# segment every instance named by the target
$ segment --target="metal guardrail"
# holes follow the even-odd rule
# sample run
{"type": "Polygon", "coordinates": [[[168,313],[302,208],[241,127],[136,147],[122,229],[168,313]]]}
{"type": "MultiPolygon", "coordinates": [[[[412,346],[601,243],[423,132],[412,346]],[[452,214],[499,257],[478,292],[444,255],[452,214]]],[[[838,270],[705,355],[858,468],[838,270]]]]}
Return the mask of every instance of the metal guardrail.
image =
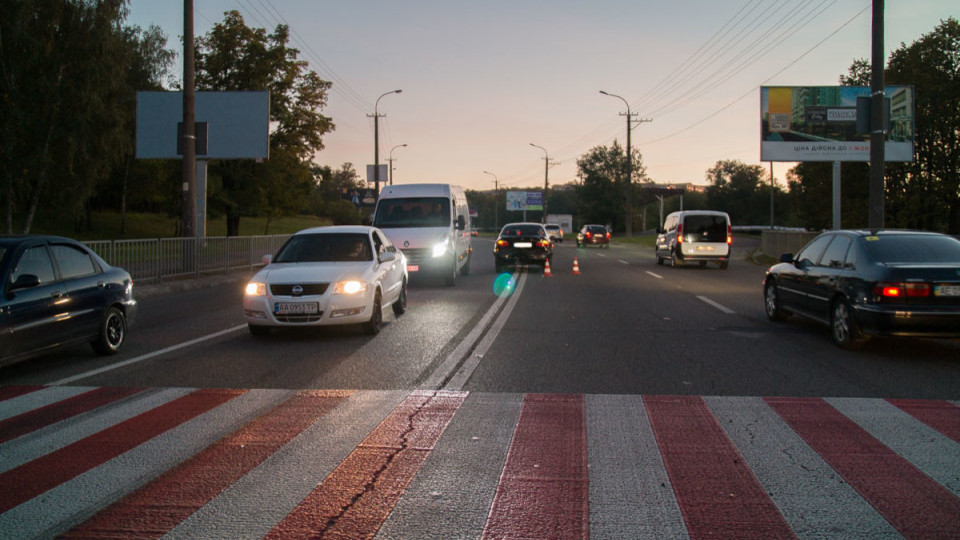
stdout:
{"type": "Polygon", "coordinates": [[[790,230],[766,230],[762,232],[760,249],[765,254],[771,257],[778,258],[783,254],[788,253],[795,254],[806,244],[820,233],[818,232],[813,232],[790,230]]]}
{"type": "Polygon", "coordinates": [[[266,236],[187,238],[165,238],[93,241],[83,242],[111,265],[120,267],[129,272],[135,281],[158,284],[167,279],[191,277],[242,270],[251,270],[262,265],[262,255],[273,254],[292,235],[270,235],[266,236]]]}

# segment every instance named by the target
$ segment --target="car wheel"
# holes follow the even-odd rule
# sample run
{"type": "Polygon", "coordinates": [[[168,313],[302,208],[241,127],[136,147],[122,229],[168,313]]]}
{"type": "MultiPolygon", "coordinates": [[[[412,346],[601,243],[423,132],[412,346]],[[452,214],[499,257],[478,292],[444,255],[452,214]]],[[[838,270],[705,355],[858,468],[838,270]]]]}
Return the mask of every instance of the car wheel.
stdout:
{"type": "Polygon", "coordinates": [[[371,314],[369,321],[363,324],[363,329],[366,334],[375,335],[381,331],[382,327],[382,308],[380,292],[378,290],[375,294],[371,314]]]}
{"type": "Polygon", "coordinates": [[[251,334],[256,337],[261,337],[269,335],[271,329],[266,326],[248,324],[248,329],[251,334]]]}
{"type": "Polygon", "coordinates": [[[847,301],[842,298],[837,298],[834,302],[831,311],[831,318],[830,325],[832,338],[835,344],[844,349],[850,350],[859,348],[865,344],[868,338],[862,334],[854,318],[852,309],[847,301]]]}
{"type": "Polygon", "coordinates": [[[122,311],[115,307],[111,307],[106,310],[101,320],[97,337],[91,344],[96,353],[103,355],[112,355],[117,353],[125,342],[127,323],[124,315],[122,311]]]}
{"type": "Polygon", "coordinates": [[[400,295],[399,296],[392,306],[394,314],[397,316],[399,316],[406,312],[407,298],[407,283],[405,279],[402,283],[400,295]]]}
{"type": "Polygon", "coordinates": [[[789,315],[782,310],[778,293],[775,282],[771,280],[766,283],[764,290],[764,303],[766,314],[769,320],[778,322],[786,319],[789,315]]]}

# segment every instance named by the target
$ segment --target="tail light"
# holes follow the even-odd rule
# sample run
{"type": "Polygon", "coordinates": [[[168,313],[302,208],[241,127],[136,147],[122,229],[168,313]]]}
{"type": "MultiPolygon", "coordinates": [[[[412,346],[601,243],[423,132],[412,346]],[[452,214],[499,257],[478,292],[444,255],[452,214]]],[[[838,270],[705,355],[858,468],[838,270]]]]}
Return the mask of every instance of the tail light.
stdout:
{"type": "Polygon", "coordinates": [[[606,238],[609,239],[611,235],[610,236],[610,232],[607,232],[606,234],[606,238]]]}
{"type": "Polygon", "coordinates": [[[499,246],[508,246],[509,244],[509,242],[503,239],[498,239],[496,243],[499,246]]]}
{"type": "Polygon", "coordinates": [[[908,298],[929,297],[931,293],[931,286],[927,283],[877,283],[874,288],[874,295],[879,299],[899,299],[908,298]]]}
{"type": "Polygon", "coordinates": [[[677,235],[676,240],[678,244],[684,243],[683,242],[683,227],[682,223],[677,225],[677,235]]]}
{"type": "Polygon", "coordinates": [[[727,229],[727,237],[726,242],[728,245],[732,245],[732,229],[731,225],[728,224],[727,229]]]}
{"type": "Polygon", "coordinates": [[[539,241],[538,242],[538,247],[548,247],[551,245],[550,244],[549,240],[541,240],[539,241]]]}
{"type": "Polygon", "coordinates": [[[590,237],[591,239],[591,232],[587,231],[585,234],[585,238],[589,239],[590,237]]]}

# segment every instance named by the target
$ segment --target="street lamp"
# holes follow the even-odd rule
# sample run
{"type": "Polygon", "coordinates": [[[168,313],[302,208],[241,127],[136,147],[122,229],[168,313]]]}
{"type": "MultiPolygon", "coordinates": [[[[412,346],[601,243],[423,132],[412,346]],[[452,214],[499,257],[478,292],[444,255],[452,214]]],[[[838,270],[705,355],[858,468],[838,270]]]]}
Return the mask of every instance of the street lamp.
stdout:
{"type": "Polygon", "coordinates": [[[494,205],[495,221],[494,232],[499,232],[498,219],[498,180],[496,175],[492,173],[487,171],[482,171],[486,174],[493,176],[495,180],[495,201],[494,205]]]}
{"type": "Polygon", "coordinates": [[[546,149],[542,147],[532,143],[529,144],[532,146],[538,148],[544,151],[545,155],[544,159],[545,161],[545,184],[543,198],[543,214],[542,221],[545,225],[546,222],[547,210],[548,209],[547,204],[548,179],[549,159],[548,153],[546,149]]]}
{"type": "MultiPolygon", "coordinates": [[[[378,105],[381,98],[390,94],[398,94],[402,92],[402,90],[398,89],[383,94],[379,96],[375,103],[375,111],[373,115],[375,130],[375,166],[374,170],[375,188],[375,199],[379,197],[379,148],[378,125],[378,120],[380,116],[386,116],[378,114],[378,105]]],[[[366,115],[369,117],[372,115],[366,115]]]]}
{"type": "Polygon", "coordinates": [[[397,145],[392,148],[390,152],[388,160],[390,164],[389,167],[389,185],[393,185],[392,179],[393,173],[393,162],[394,160],[393,155],[393,151],[398,148],[402,147],[406,147],[408,145],[405,143],[403,144],[397,145]]]}
{"type": "MultiPolygon", "coordinates": [[[[623,97],[600,90],[600,94],[621,99],[625,103],[627,110],[626,114],[620,113],[621,116],[626,116],[627,120],[627,129],[626,150],[627,160],[626,183],[626,220],[625,225],[627,237],[632,237],[632,158],[631,145],[632,119],[635,113],[631,113],[629,103],[623,97]]],[[[649,119],[639,119],[638,122],[647,122],[652,121],[649,119]]]]}

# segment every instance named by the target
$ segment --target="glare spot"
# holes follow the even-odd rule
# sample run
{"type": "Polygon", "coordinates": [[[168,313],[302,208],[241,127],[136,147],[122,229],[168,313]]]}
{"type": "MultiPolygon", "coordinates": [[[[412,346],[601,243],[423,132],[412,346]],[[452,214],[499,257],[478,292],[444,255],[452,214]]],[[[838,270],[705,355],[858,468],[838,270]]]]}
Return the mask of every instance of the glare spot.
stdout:
{"type": "Polygon", "coordinates": [[[511,273],[502,273],[496,277],[493,287],[494,293],[498,296],[508,296],[512,294],[516,286],[516,281],[511,273]]]}

